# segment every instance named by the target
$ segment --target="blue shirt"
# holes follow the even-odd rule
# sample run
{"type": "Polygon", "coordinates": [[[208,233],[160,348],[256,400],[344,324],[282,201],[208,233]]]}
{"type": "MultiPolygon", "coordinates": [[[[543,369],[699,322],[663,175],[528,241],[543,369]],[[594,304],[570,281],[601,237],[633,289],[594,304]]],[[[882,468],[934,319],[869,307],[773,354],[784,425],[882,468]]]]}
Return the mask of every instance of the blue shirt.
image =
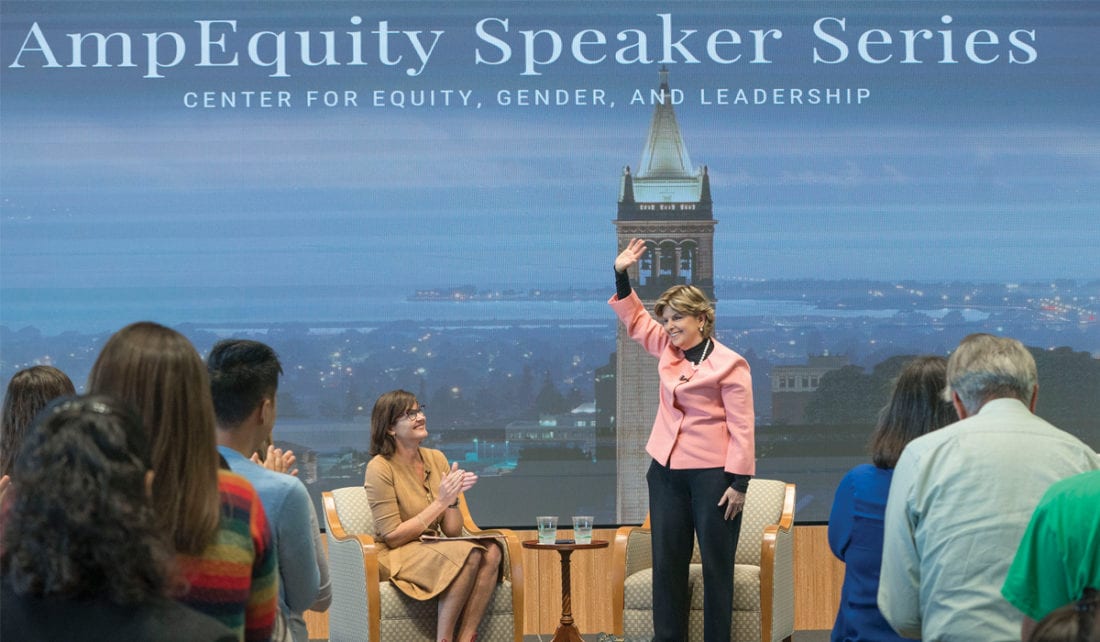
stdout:
{"type": "Polygon", "coordinates": [[[883,542],[883,521],[893,470],[877,468],[869,463],[854,468],[843,477],[836,491],[828,525],[828,540],[833,553],[846,565],[840,605],[831,636],[833,642],[867,641],[884,642],[904,639],[896,634],[879,611],[877,599],[883,542]]]}
{"type": "MultiPolygon", "coordinates": [[[[218,450],[228,463],[232,471],[247,479],[254,487],[264,508],[270,527],[273,547],[277,552],[279,575],[279,609],[288,614],[300,614],[313,605],[318,593],[320,576],[315,554],[313,528],[310,513],[314,510],[308,494],[300,480],[293,476],[272,471],[254,463],[235,450],[219,445],[218,450]]],[[[308,639],[308,632],[296,630],[292,625],[292,634],[296,642],[308,639]]]]}

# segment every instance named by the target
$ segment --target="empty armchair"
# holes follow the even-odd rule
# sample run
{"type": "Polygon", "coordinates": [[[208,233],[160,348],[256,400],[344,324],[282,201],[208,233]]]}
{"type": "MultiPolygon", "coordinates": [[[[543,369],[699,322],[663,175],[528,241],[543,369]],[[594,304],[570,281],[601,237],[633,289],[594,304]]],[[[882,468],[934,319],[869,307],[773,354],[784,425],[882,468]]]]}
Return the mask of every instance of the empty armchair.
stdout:
{"type": "MultiPolygon", "coordinates": [[[[793,526],[796,485],[774,480],[752,479],[747,493],[735,562],[732,638],[738,640],[759,640],[763,642],[790,640],[794,629],[793,526]]],[[[641,527],[621,527],[617,532],[612,553],[612,597],[613,627],[617,635],[630,638],[652,636],[652,585],[649,517],[641,527]]],[[[689,615],[689,642],[703,642],[702,573],[697,543],[689,572],[691,611],[689,615]]]]}
{"type": "MultiPolygon", "coordinates": [[[[434,641],[437,621],[436,600],[418,601],[407,597],[388,582],[380,582],[372,516],[364,487],[358,486],[323,492],[323,503],[332,586],[332,603],[329,610],[329,639],[333,642],[358,641],[370,642],[391,641],[434,641]]],[[[500,535],[502,540],[504,581],[497,586],[481,625],[479,639],[489,642],[523,642],[523,601],[522,554],[517,536],[506,529],[480,530],[470,516],[465,497],[461,495],[460,504],[465,534],[500,535]]]]}

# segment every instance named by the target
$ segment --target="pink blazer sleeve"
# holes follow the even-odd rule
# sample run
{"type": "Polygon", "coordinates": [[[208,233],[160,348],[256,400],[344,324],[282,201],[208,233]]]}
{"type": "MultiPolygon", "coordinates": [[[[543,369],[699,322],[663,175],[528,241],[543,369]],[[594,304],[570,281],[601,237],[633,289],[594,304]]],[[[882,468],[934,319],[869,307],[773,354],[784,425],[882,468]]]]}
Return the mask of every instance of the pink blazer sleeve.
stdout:
{"type": "Polygon", "coordinates": [[[726,452],[725,470],[739,474],[755,475],[755,419],[751,375],[747,362],[738,356],[738,363],[721,381],[721,393],[730,443],[726,452]]]}
{"type": "Polygon", "coordinates": [[[615,295],[608,302],[624,326],[629,336],[641,345],[649,354],[659,358],[661,353],[667,346],[669,342],[669,338],[662,325],[655,320],[644,307],[636,292],[632,292],[628,298],[621,300],[615,295]]]}

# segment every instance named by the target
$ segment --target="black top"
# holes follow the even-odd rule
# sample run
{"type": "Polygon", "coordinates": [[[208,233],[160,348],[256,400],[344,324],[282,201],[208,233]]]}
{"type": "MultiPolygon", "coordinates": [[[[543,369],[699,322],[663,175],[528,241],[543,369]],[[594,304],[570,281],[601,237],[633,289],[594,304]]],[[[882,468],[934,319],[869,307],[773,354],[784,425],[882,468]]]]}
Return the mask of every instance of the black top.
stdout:
{"type": "Polygon", "coordinates": [[[16,594],[5,577],[0,585],[0,638],[5,642],[31,641],[43,642],[79,640],[83,642],[107,641],[158,642],[238,642],[238,637],[233,631],[214,619],[168,599],[160,598],[136,605],[121,606],[101,598],[82,600],[53,597],[42,598],[16,594]]]}
{"type": "MultiPolygon", "coordinates": [[[[707,349],[707,340],[704,341],[693,347],[682,351],[685,358],[697,364],[708,359],[712,351],[707,349]]],[[[628,273],[615,270],[617,299],[622,300],[630,296],[632,290],[628,273]]],[[[753,477],[750,475],[733,474],[733,478],[730,487],[739,492],[743,493],[747,492],[749,481],[753,477]]]]}

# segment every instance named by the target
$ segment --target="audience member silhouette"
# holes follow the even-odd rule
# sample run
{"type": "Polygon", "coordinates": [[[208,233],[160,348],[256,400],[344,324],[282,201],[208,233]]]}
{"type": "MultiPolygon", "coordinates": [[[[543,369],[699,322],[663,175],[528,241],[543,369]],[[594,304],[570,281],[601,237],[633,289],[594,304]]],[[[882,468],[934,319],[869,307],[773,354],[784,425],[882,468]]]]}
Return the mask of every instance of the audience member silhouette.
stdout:
{"type": "Polygon", "coordinates": [[[873,464],[863,464],[849,471],[839,483],[829,519],[828,537],[831,550],[846,565],[840,605],[831,636],[832,641],[874,640],[880,642],[905,639],[897,635],[883,617],[876,604],[882,555],[884,512],[894,468],[905,447],[911,440],[958,420],[957,412],[942,395],[946,382],[946,359],[936,356],[917,357],[906,363],[895,382],[890,401],[882,410],[869,442],[873,464]]]}
{"type": "Polygon", "coordinates": [[[270,439],[277,415],[276,392],[282,369],[278,356],[272,348],[258,341],[228,339],[219,342],[212,348],[207,358],[217,425],[218,450],[233,471],[245,477],[255,487],[267,514],[278,559],[280,616],[276,628],[276,639],[308,642],[308,631],[302,613],[309,608],[325,609],[331,598],[327,561],[319,539],[320,533],[312,502],[304,485],[294,476],[273,471],[250,460],[257,449],[270,439]],[[325,595],[320,595],[322,575],[325,579],[325,595]]]}
{"type": "Polygon", "coordinates": [[[178,332],[152,322],[138,322],[121,329],[107,341],[90,373],[88,388],[92,393],[109,394],[131,404],[140,414],[150,438],[155,476],[152,488],[155,523],[175,549],[180,570],[187,581],[188,591],[178,599],[198,610],[213,615],[248,640],[270,640],[277,606],[277,577],[276,560],[264,511],[254,488],[243,478],[220,467],[215,438],[215,421],[208,375],[202,360],[190,342],[178,332]]]}
{"type": "Polygon", "coordinates": [[[147,438],[138,418],[121,403],[103,395],[55,401],[38,419],[27,438],[13,472],[15,483],[3,538],[4,544],[0,639],[29,640],[235,641],[238,637],[225,625],[170,599],[172,556],[154,527],[149,491],[153,475],[147,438]]]}
{"type": "Polygon", "coordinates": [[[1017,340],[978,333],[964,338],[948,360],[946,397],[951,400],[961,420],[908,442],[898,461],[890,487],[884,521],[884,537],[878,603],[884,617],[901,636],[923,639],[984,642],[991,640],[1013,640],[1019,638],[1022,615],[999,593],[1018,545],[1040,497],[1053,482],[1100,467],[1100,457],[1085,443],[1034,415],[1038,394],[1038,377],[1034,356],[1017,340]]]}
{"type": "Polygon", "coordinates": [[[18,371],[13,376],[8,385],[3,404],[2,415],[0,422],[0,501],[9,486],[11,473],[15,458],[19,451],[26,433],[37,414],[51,401],[59,397],[75,395],[75,389],[69,377],[62,371],[52,366],[38,365],[18,371]]]}

